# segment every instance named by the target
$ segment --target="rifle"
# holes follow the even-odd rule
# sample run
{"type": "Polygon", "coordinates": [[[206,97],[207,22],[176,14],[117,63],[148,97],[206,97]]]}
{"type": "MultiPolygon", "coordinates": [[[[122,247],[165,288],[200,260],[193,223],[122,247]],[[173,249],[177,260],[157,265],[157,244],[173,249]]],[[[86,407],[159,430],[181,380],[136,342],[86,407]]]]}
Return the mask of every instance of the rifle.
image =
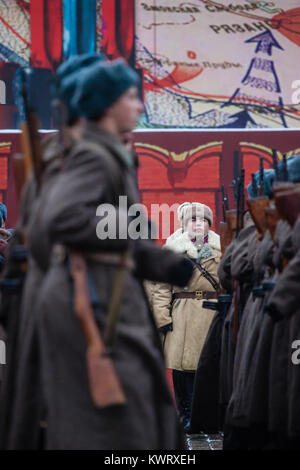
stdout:
{"type": "Polygon", "coordinates": [[[264,210],[265,214],[267,227],[270,233],[272,240],[274,240],[275,232],[277,224],[280,218],[279,214],[275,206],[269,206],[271,207],[266,207],[264,210]]]}
{"type": "Polygon", "coordinates": [[[283,181],[288,182],[288,176],[287,161],[286,154],[283,154],[283,181]]]}
{"type": "Polygon", "coordinates": [[[296,186],[294,183],[290,182],[285,182],[279,181],[281,182],[277,182],[273,183],[273,187],[272,188],[274,197],[276,200],[276,194],[280,192],[284,192],[286,191],[293,190],[296,186]]]}
{"type": "Polygon", "coordinates": [[[282,192],[278,192],[276,195],[275,200],[276,207],[281,219],[286,220],[292,228],[293,228],[299,216],[300,212],[300,188],[295,188],[294,190],[282,192]]]}
{"type": "Polygon", "coordinates": [[[242,229],[244,228],[244,219],[245,199],[244,194],[245,176],[245,170],[243,169],[241,170],[240,183],[240,189],[239,187],[240,195],[240,225],[239,223],[240,229],[242,229]]]}
{"type": "MultiPolygon", "coordinates": [[[[70,269],[74,284],[74,302],[75,312],[81,324],[83,332],[87,342],[86,360],[87,364],[87,370],[91,395],[95,405],[102,408],[114,405],[122,405],[126,403],[126,399],[112,360],[102,339],[96,322],[91,304],[88,285],[88,281],[87,266],[85,256],[81,253],[72,251],[70,254],[70,269]]],[[[120,286],[123,282],[122,278],[125,267],[123,266],[117,273],[117,282],[114,287],[114,292],[110,306],[110,310],[113,310],[113,315],[119,312],[120,286]]],[[[112,341],[113,329],[111,324],[114,320],[113,316],[108,316],[107,320],[109,324],[107,327],[108,341],[112,341]]]]}
{"type": "Polygon", "coordinates": [[[277,151],[276,149],[272,149],[272,154],[273,168],[275,171],[276,181],[278,181],[280,180],[279,173],[278,164],[277,155],[277,151]]]}
{"type": "Polygon", "coordinates": [[[226,211],[226,213],[227,232],[227,239],[231,241],[235,235],[237,227],[237,211],[234,209],[226,211]]]}
{"type": "Polygon", "coordinates": [[[228,225],[226,221],[226,214],[229,208],[228,207],[228,200],[227,196],[225,192],[224,186],[223,184],[221,188],[222,194],[222,199],[223,217],[223,221],[220,222],[219,228],[220,236],[221,248],[222,256],[226,250],[227,246],[230,244],[232,237],[228,229],[228,225]]]}
{"type": "Polygon", "coordinates": [[[229,208],[228,205],[228,199],[226,194],[225,191],[224,185],[222,185],[221,189],[222,193],[222,197],[223,217],[224,222],[225,222],[226,216],[226,210],[227,212],[229,208]]]}
{"type": "Polygon", "coordinates": [[[34,178],[37,186],[37,191],[39,191],[41,185],[43,169],[43,162],[40,138],[38,132],[39,126],[39,122],[30,102],[28,88],[32,71],[29,67],[22,67],[17,70],[14,83],[16,101],[22,121],[20,127],[22,131],[21,137],[24,156],[23,166],[19,158],[15,158],[14,163],[18,192],[20,193],[23,186],[33,169],[34,178]]]}
{"type": "Polygon", "coordinates": [[[234,151],[234,178],[232,188],[233,186],[234,192],[234,197],[236,204],[236,222],[235,233],[235,237],[237,237],[240,230],[240,188],[239,161],[239,151],[234,151]]]}
{"type": "Polygon", "coordinates": [[[16,191],[17,197],[17,201],[20,201],[23,187],[26,180],[25,168],[24,159],[24,155],[17,153],[13,155],[13,170],[15,181],[16,191]]]}
{"type": "Polygon", "coordinates": [[[251,175],[252,184],[252,188],[254,196],[254,198],[258,197],[258,189],[255,177],[255,175],[253,172],[251,175]]]}
{"type": "Polygon", "coordinates": [[[264,194],[264,172],[263,161],[263,157],[260,157],[259,174],[259,181],[258,194],[259,196],[263,196],[264,194]]]}
{"type": "Polygon", "coordinates": [[[269,206],[269,198],[265,196],[261,196],[256,198],[247,200],[247,204],[253,221],[256,227],[258,238],[258,240],[262,240],[264,236],[267,229],[267,224],[264,209],[269,206]]]}
{"type": "MultiPolygon", "coordinates": [[[[245,171],[243,168],[240,175],[235,180],[236,201],[237,205],[236,218],[236,229],[235,236],[238,237],[239,232],[244,226],[244,185],[245,171]]],[[[235,291],[234,302],[233,329],[234,343],[237,344],[238,332],[241,316],[240,292],[241,288],[239,280],[234,280],[233,285],[235,291]]]]}

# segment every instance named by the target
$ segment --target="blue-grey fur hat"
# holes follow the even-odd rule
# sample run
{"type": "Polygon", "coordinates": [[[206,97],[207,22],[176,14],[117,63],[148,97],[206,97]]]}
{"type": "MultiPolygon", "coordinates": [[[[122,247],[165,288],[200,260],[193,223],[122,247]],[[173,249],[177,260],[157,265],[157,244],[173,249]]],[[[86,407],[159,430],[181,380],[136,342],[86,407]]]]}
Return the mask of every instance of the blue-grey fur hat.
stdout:
{"type": "MultiPolygon", "coordinates": [[[[297,155],[287,158],[287,164],[288,180],[291,182],[295,183],[300,182],[300,155],[297,155]]],[[[281,165],[283,164],[280,161],[281,165]]]]}
{"type": "Polygon", "coordinates": [[[101,112],[110,106],[130,87],[138,85],[139,81],[139,76],[133,69],[129,67],[123,59],[117,59],[111,62],[99,62],[83,70],[78,80],[78,85],[71,105],[77,110],[78,114],[88,119],[97,119],[101,112]]]}
{"type": "Polygon", "coordinates": [[[105,60],[105,55],[94,53],[92,54],[83,54],[70,57],[66,62],[59,66],[56,72],[55,87],[54,95],[66,103],[68,115],[68,121],[72,121],[78,118],[78,113],[71,103],[77,84],[80,73],[83,69],[92,65],[97,62],[105,60]]]}
{"type": "MultiPolygon", "coordinates": [[[[272,185],[276,178],[275,171],[272,169],[264,169],[264,195],[268,197],[272,197],[273,192],[272,189],[272,185]]],[[[254,198],[255,196],[254,192],[253,191],[253,187],[252,182],[248,185],[247,190],[250,196],[250,198],[254,198]]],[[[255,172],[255,179],[257,187],[259,186],[259,181],[260,171],[255,172]]]]}
{"type": "Polygon", "coordinates": [[[5,222],[7,219],[7,210],[6,206],[2,203],[0,203],[0,214],[1,220],[2,218],[5,222]]]}

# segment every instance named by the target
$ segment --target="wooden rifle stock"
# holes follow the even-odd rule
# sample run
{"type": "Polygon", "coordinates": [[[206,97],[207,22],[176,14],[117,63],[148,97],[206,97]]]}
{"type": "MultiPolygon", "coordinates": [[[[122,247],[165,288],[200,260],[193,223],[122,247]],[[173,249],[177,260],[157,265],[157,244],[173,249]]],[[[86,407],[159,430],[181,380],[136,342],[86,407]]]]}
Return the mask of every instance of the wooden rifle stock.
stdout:
{"type": "Polygon", "coordinates": [[[220,232],[221,250],[223,255],[233,239],[236,232],[237,220],[237,211],[235,210],[228,210],[225,214],[226,222],[220,222],[219,228],[220,232]]]}
{"type": "Polygon", "coordinates": [[[27,121],[21,124],[22,136],[22,143],[24,155],[24,165],[25,179],[26,181],[33,169],[34,175],[38,188],[40,188],[42,179],[43,169],[43,162],[40,138],[38,131],[38,120],[36,116],[33,112],[29,112],[27,116],[27,121]]]}
{"type": "Polygon", "coordinates": [[[272,240],[274,240],[275,232],[277,224],[280,219],[279,213],[278,212],[275,206],[270,206],[272,207],[267,207],[264,209],[265,213],[267,227],[271,235],[272,240]]]}
{"type": "Polygon", "coordinates": [[[24,156],[21,154],[15,154],[13,157],[13,169],[15,181],[16,188],[17,200],[20,201],[21,197],[22,190],[26,180],[25,169],[25,165],[24,156]]]}
{"type": "Polygon", "coordinates": [[[102,408],[114,405],[122,405],[126,403],[126,399],[112,360],[107,352],[94,317],[94,313],[90,301],[88,286],[87,267],[85,257],[79,253],[72,252],[70,255],[70,267],[74,285],[74,302],[76,314],[81,324],[83,332],[87,342],[87,349],[86,356],[88,377],[91,395],[95,406],[102,408]]]}
{"type": "Polygon", "coordinates": [[[231,210],[226,211],[226,221],[229,232],[231,236],[231,241],[237,229],[237,211],[234,209],[233,209],[231,210]]]}
{"type": "Polygon", "coordinates": [[[285,191],[289,191],[295,188],[295,184],[290,182],[275,182],[272,188],[274,196],[275,198],[277,193],[285,191]]]}
{"type": "Polygon", "coordinates": [[[279,192],[276,194],[275,201],[276,207],[281,218],[287,221],[292,228],[293,228],[299,216],[300,212],[300,188],[296,188],[291,191],[279,192]]]}
{"type": "Polygon", "coordinates": [[[23,176],[18,178],[17,187],[18,192],[21,193],[22,187],[22,179],[24,184],[32,172],[36,182],[37,190],[39,190],[41,185],[43,170],[43,162],[40,138],[38,130],[39,128],[39,120],[30,103],[30,83],[31,69],[28,67],[20,67],[16,73],[15,79],[16,97],[17,102],[23,121],[20,126],[22,131],[21,138],[24,157],[23,162],[23,167],[22,171],[20,162],[16,163],[16,172],[23,176]]]}
{"type": "Polygon", "coordinates": [[[227,248],[231,242],[232,238],[229,230],[227,222],[220,222],[219,229],[220,237],[221,249],[222,255],[224,254],[227,248]]]}
{"type": "Polygon", "coordinates": [[[270,202],[268,197],[263,196],[252,199],[248,199],[247,202],[248,208],[257,230],[258,238],[260,240],[262,240],[264,236],[267,229],[267,225],[266,220],[265,213],[264,209],[269,206],[269,202],[270,202]]]}
{"type": "MultiPolygon", "coordinates": [[[[239,322],[239,308],[238,303],[239,305],[240,289],[239,282],[235,280],[233,282],[233,288],[235,292],[234,301],[234,309],[233,326],[233,330],[234,344],[236,345],[237,341],[239,322]]],[[[237,229],[237,210],[233,209],[226,212],[226,220],[228,228],[228,234],[229,244],[235,236],[237,229]]]]}

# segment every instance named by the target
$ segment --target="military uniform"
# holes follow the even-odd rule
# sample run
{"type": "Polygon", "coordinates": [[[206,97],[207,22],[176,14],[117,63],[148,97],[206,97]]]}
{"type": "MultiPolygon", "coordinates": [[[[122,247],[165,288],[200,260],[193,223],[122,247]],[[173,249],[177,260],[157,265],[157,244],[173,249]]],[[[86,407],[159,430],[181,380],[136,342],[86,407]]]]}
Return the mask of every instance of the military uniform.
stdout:
{"type": "MultiPolygon", "coordinates": [[[[62,256],[59,249],[59,255],[55,256],[48,272],[40,294],[38,327],[41,352],[42,382],[47,414],[47,449],[175,449],[182,446],[175,408],[166,382],[164,364],[159,340],[153,320],[149,311],[142,285],[131,270],[127,271],[124,290],[122,294],[120,317],[113,354],[114,363],[128,402],[123,406],[98,409],[93,402],[89,388],[85,359],[86,341],[72,305],[73,291],[67,257],[62,256]]],[[[111,134],[89,121],[84,128],[81,141],[72,151],[64,173],[59,177],[50,194],[40,221],[41,230],[46,230],[54,244],[85,252],[87,256],[89,273],[97,293],[99,313],[97,321],[102,333],[117,268],[94,257],[108,251],[117,253],[131,246],[131,241],[116,239],[100,240],[96,234],[96,209],[101,202],[118,206],[118,195],[127,195],[129,200],[135,202],[137,198],[130,170],[127,165],[122,146],[111,134]]],[[[133,242],[131,254],[137,261],[137,273],[146,269],[140,266],[139,257],[146,253],[145,245],[138,247],[135,255],[133,242]]],[[[118,221],[127,219],[127,214],[120,211],[118,221]]]]}

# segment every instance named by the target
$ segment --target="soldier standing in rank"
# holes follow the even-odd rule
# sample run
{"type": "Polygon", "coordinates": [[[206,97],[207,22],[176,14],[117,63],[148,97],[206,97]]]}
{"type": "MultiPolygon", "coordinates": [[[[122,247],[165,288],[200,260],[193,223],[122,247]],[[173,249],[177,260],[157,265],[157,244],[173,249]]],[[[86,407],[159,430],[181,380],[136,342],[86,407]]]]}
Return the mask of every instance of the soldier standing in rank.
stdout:
{"type": "MultiPolygon", "coordinates": [[[[5,225],[7,218],[7,209],[5,204],[0,203],[0,272],[3,269],[7,255],[8,251],[9,244],[9,240],[13,237],[14,231],[13,229],[6,230],[5,225]]],[[[4,370],[6,362],[6,336],[2,326],[0,324],[0,389],[1,391],[1,386],[3,379],[4,370]]]]}
{"type": "MultiPolygon", "coordinates": [[[[128,211],[119,207],[119,196],[128,196],[129,205],[138,201],[136,186],[132,172],[134,165],[133,158],[121,143],[123,133],[133,131],[142,108],[137,91],[138,76],[121,59],[110,63],[95,64],[79,74],[80,79],[72,102],[86,121],[83,127],[81,140],[72,150],[65,168],[50,192],[35,232],[47,233],[54,244],[52,262],[41,290],[38,308],[38,333],[41,350],[42,387],[45,403],[47,425],[46,444],[47,449],[175,449],[183,447],[182,437],[171,395],[167,384],[160,342],[142,285],[144,279],[186,285],[192,274],[192,268],[185,258],[159,248],[150,240],[131,240],[127,237],[120,239],[117,227],[128,224],[128,211]],[[72,261],[75,252],[83,254],[87,269],[87,290],[97,326],[105,340],[110,308],[114,297],[116,281],[122,269],[124,276],[124,288],[118,290],[119,320],[115,326],[115,339],[107,350],[115,368],[125,399],[123,403],[100,407],[93,393],[95,383],[90,380],[92,371],[86,367],[87,337],[76,316],[78,299],[72,261]],[[96,231],[100,218],[96,213],[100,204],[115,208],[116,230],[108,231],[107,237],[98,237],[96,231]]],[[[107,384],[96,378],[96,384],[104,389],[107,384]]]]}
{"type": "Polygon", "coordinates": [[[218,279],[217,272],[221,255],[220,246],[220,236],[210,229],[213,222],[213,214],[211,209],[204,204],[187,202],[178,207],[178,217],[183,226],[168,238],[165,246],[177,252],[185,255],[192,263],[194,267],[192,279],[183,290],[170,284],[156,284],[153,289],[153,309],[159,331],[164,335],[163,344],[167,367],[173,370],[173,382],[177,406],[180,418],[186,432],[189,432],[193,392],[194,378],[202,348],[205,342],[206,336],[214,315],[214,311],[203,308],[203,300],[210,299],[217,299],[218,293],[218,279]]]}
{"type": "Polygon", "coordinates": [[[36,228],[49,191],[65,164],[69,152],[80,134],[81,121],[70,101],[73,95],[78,77],[77,71],[82,69],[104,58],[99,54],[86,54],[79,56],[74,56],[59,67],[56,73],[55,90],[55,101],[60,100],[60,112],[65,116],[64,129],[64,145],[60,145],[60,137],[57,132],[46,136],[41,141],[43,168],[42,183],[38,193],[34,175],[30,176],[22,192],[21,205],[17,231],[19,244],[25,233],[27,238],[26,256],[28,260],[26,277],[23,272],[20,278],[19,289],[12,291],[10,284],[16,280],[16,262],[11,254],[7,271],[5,275],[6,290],[2,287],[1,309],[6,310],[7,320],[3,319],[3,323],[7,326],[8,334],[9,358],[8,371],[5,377],[5,385],[1,398],[1,408],[0,447],[4,449],[37,449],[41,444],[41,429],[40,424],[43,419],[42,415],[39,360],[39,353],[36,329],[36,312],[35,307],[37,298],[50,262],[51,245],[47,233],[38,232],[39,241],[38,256],[36,250],[36,228]],[[14,300],[13,296],[20,299],[20,308],[14,300]]]}

